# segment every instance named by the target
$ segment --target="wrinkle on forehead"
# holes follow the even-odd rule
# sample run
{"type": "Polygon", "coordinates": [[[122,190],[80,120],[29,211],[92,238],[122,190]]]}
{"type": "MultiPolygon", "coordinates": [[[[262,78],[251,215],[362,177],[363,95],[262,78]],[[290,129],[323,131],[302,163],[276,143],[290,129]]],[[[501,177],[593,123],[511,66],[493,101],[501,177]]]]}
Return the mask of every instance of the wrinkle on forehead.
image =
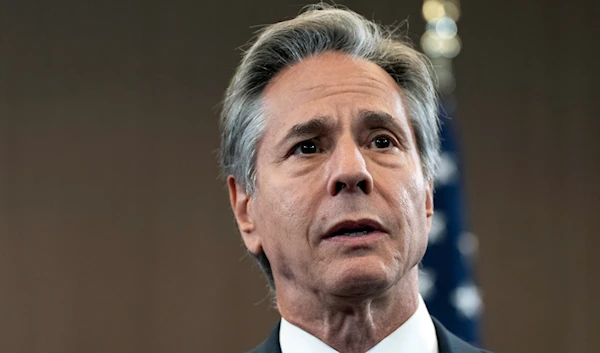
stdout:
{"type": "Polygon", "coordinates": [[[308,92],[319,89],[332,89],[345,84],[356,84],[362,87],[369,87],[387,92],[391,88],[397,91],[401,91],[395,80],[382,68],[369,60],[353,57],[348,54],[336,52],[327,52],[322,54],[314,56],[292,65],[280,71],[265,88],[263,93],[267,95],[280,91],[308,92]],[[349,66],[353,67],[352,71],[344,73],[344,79],[331,80],[331,77],[336,77],[349,66]],[[307,71],[313,73],[307,76],[307,71]]]}
{"type": "Polygon", "coordinates": [[[316,90],[322,89],[326,90],[331,89],[337,89],[344,84],[357,85],[364,88],[371,88],[382,91],[387,92],[390,87],[382,82],[379,78],[372,77],[373,74],[364,70],[361,70],[363,74],[359,75],[355,74],[350,76],[347,76],[346,79],[342,80],[333,81],[324,79],[329,75],[326,74],[322,76],[323,80],[315,85],[304,87],[301,86],[299,90],[301,92],[310,92],[316,90]]]}

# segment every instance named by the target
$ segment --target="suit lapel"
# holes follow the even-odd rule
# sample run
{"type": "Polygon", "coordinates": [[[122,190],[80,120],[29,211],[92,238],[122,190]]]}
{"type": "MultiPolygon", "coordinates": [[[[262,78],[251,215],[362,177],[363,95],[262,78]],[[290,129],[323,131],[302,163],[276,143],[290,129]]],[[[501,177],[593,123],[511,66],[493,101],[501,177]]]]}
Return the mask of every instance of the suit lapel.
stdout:
{"type": "Polygon", "coordinates": [[[436,319],[432,317],[436,331],[437,339],[438,339],[439,353],[481,353],[486,352],[476,348],[467,343],[456,336],[448,330],[436,319]]]}

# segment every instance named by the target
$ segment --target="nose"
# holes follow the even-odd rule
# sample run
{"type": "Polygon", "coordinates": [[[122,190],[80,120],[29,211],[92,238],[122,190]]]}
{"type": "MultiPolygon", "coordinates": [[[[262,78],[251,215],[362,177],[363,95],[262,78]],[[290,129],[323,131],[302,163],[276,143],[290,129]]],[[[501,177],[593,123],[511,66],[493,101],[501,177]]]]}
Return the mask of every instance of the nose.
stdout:
{"type": "Polygon", "coordinates": [[[357,192],[367,194],[371,192],[373,188],[373,179],[367,168],[365,158],[356,144],[353,141],[337,145],[329,161],[329,169],[331,173],[327,186],[328,192],[332,197],[344,192],[353,193],[357,192]]]}

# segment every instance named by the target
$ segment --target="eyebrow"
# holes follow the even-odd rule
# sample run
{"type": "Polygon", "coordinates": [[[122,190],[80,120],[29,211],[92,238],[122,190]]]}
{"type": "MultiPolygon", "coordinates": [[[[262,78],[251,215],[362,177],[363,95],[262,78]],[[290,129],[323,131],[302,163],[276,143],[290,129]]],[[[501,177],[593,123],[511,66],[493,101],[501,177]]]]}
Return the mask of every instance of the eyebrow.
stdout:
{"type": "Polygon", "coordinates": [[[334,123],[331,118],[322,116],[320,117],[314,118],[306,122],[296,124],[290,129],[281,141],[282,144],[291,139],[297,139],[318,136],[324,135],[332,131],[334,127],[334,123]]]}
{"type": "Polygon", "coordinates": [[[361,127],[370,129],[379,128],[383,128],[395,132],[399,135],[400,143],[404,144],[407,140],[407,132],[402,126],[399,122],[398,119],[387,113],[382,111],[360,110],[358,116],[358,123],[361,127]]]}
{"type": "MultiPolygon", "coordinates": [[[[326,135],[332,132],[335,127],[335,122],[330,117],[324,116],[320,116],[305,122],[299,123],[292,126],[278,144],[279,146],[283,146],[289,141],[316,137],[326,135]]],[[[358,116],[358,126],[362,128],[371,129],[383,128],[397,133],[401,144],[405,146],[407,139],[406,132],[396,118],[389,114],[383,111],[360,110],[358,116]]]]}

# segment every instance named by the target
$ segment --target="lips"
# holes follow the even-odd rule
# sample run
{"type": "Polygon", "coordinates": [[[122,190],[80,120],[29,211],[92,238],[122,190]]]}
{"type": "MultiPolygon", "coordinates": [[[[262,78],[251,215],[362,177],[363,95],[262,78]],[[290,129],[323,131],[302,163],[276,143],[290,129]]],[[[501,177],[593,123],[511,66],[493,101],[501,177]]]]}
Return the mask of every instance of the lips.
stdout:
{"type": "Polygon", "coordinates": [[[378,222],[374,220],[370,219],[361,219],[359,220],[348,220],[337,223],[328,230],[323,238],[325,239],[340,236],[360,237],[375,232],[386,232],[382,225],[378,222]]]}

